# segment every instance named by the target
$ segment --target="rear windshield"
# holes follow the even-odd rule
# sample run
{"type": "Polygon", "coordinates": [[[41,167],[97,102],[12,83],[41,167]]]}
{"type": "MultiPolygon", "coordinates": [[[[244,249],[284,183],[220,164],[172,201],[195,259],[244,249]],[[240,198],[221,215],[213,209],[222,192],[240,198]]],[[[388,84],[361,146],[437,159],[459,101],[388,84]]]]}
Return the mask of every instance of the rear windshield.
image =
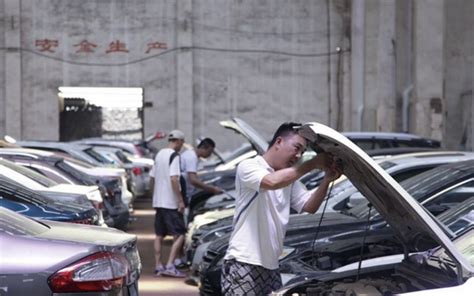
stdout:
{"type": "MultiPolygon", "coordinates": [[[[50,187],[58,185],[58,183],[32,170],[8,161],[2,160],[0,158],[0,165],[2,165],[10,170],[15,172],[30,179],[39,184],[45,187],[50,187]]],[[[26,182],[29,180],[24,179],[22,182],[26,182]]],[[[10,177],[13,177],[15,175],[10,175],[10,177]]],[[[16,181],[20,182],[20,180],[13,180],[16,181]]],[[[33,188],[37,187],[33,185],[33,188]]],[[[41,188],[36,188],[39,189],[41,188]]]]}
{"type": "Polygon", "coordinates": [[[0,232],[5,233],[12,235],[37,235],[46,231],[50,228],[43,224],[19,214],[4,208],[0,208],[0,232]]]}

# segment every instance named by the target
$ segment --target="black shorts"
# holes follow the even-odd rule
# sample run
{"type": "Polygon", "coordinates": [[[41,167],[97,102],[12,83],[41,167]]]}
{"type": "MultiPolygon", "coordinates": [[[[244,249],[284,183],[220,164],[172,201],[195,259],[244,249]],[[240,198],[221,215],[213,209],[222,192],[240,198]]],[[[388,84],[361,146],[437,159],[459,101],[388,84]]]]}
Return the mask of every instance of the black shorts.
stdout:
{"type": "Polygon", "coordinates": [[[155,216],[155,233],[157,236],[176,235],[184,235],[186,232],[186,228],[184,222],[183,214],[179,213],[177,209],[155,208],[156,211],[155,216]]]}

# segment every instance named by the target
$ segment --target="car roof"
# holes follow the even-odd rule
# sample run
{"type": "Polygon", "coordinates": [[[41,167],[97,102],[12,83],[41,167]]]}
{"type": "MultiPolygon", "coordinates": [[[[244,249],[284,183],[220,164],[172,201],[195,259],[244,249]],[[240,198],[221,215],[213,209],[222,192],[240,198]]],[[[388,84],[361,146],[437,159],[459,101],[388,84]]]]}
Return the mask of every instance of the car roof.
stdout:
{"type": "Polygon", "coordinates": [[[456,151],[432,151],[428,152],[421,152],[415,153],[403,154],[381,159],[377,161],[379,164],[387,162],[393,163],[398,165],[403,164],[417,162],[422,162],[428,164],[431,162],[434,163],[438,163],[444,159],[449,158],[453,159],[453,158],[458,160],[456,161],[460,161],[474,158],[474,152],[456,151]]]}
{"type": "Polygon", "coordinates": [[[423,137],[417,135],[406,133],[384,132],[343,132],[342,134],[347,137],[350,138],[374,138],[389,139],[387,138],[394,139],[423,139],[423,137]]]}

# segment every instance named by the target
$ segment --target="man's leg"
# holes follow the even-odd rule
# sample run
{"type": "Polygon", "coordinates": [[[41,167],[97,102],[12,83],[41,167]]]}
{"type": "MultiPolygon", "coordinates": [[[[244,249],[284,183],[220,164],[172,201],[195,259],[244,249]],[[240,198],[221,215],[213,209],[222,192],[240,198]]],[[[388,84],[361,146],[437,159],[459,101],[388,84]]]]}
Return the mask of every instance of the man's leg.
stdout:
{"type": "Polygon", "coordinates": [[[162,263],[161,259],[162,244],[166,231],[166,227],[165,227],[162,215],[162,210],[160,209],[156,209],[155,218],[154,229],[155,227],[155,234],[156,236],[154,242],[155,267],[155,274],[156,276],[160,276],[163,271],[165,270],[165,268],[162,263]]]}
{"type": "Polygon", "coordinates": [[[155,259],[155,268],[158,268],[160,265],[161,267],[163,266],[161,260],[161,249],[163,238],[163,236],[156,236],[155,239],[154,243],[155,259]]]}
{"type": "Polygon", "coordinates": [[[172,265],[174,264],[174,260],[176,259],[182,248],[184,240],[184,235],[175,235],[168,260],[167,265],[172,265]]]}

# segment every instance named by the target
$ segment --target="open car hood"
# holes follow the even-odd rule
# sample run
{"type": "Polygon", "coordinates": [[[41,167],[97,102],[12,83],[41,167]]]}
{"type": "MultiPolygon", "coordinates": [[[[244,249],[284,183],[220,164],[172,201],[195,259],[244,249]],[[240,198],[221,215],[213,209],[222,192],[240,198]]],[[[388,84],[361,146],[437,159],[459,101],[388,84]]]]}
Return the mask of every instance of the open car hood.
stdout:
{"type": "Polygon", "coordinates": [[[220,125],[224,127],[232,130],[244,136],[257,151],[260,156],[266,151],[268,147],[268,143],[264,137],[244,121],[235,117],[230,120],[222,121],[221,120],[220,125]]]}
{"type": "Polygon", "coordinates": [[[353,184],[372,204],[390,225],[402,243],[406,246],[410,243],[422,238],[429,238],[434,240],[446,250],[457,265],[458,269],[462,268],[466,271],[473,271],[469,263],[457,250],[448,236],[416,200],[412,197],[387,173],[371,158],[362,150],[351,141],[341,134],[327,126],[317,123],[307,123],[299,130],[299,134],[308,140],[308,145],[317,152],[328,152],[341,159],[343,174],[349,178],[353,184]]]}

